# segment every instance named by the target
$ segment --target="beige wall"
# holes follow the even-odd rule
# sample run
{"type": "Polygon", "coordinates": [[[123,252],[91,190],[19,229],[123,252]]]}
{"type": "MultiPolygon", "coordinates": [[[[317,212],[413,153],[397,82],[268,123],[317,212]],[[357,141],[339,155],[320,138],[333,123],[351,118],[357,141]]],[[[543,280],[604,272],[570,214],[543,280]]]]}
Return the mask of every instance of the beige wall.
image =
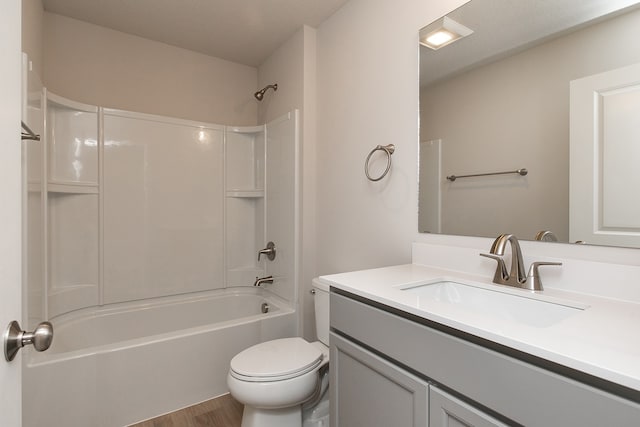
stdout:
{"type": "Polygon", "coordinates": [[[31,61],[34,70],[42,79],[43,71],[43,33],[44,11],[41,0],[22,0],[22,51],[26,53],[31,61]]]}
{"type": "Polygon", "coordinates": [[[405,263],[411,261],[411,244],[417,233],[417,167],[418,145],[418,29],[463,3],[459,0],[426,1],[422,0],[352,0],[318,28],[318,73],[317,216],[317,273],[322,274],[405,263]],[[366,179],[363,168],[365,157],[377,144],[396,144],[391,174],[379,182],[371,182],[366,179]]]}
{"type": "Polygon", "coordinates": [[[640,62],[640,49],[630,49],[626,43],[611,44],[611,40],[640,40],[640,10],[554,40],[503,60],[482,67],[424,90],[421,94],[421,141],[442,139],[442,175],[476,173],[528,168],[529,176],[487,177],[479,181],[460,181],[442,184],[442,233],[451,234],[495,236],[508,230],[522,238],[533,239],[537,231],[552,230],[562,242],[569,240],[569,82],[574,79],[635,63],[640,62]]]}
{"type": "Polygon", "coordinates": [[[238,64],[108,29],[51,13],[44,13],[44,83],[52,92],[80,102],[96,105],[221,124],[240,125],[253,125],[257,123],[257,106],[253,96],[257,83],[257,72],[255,68],[238,64]]]}

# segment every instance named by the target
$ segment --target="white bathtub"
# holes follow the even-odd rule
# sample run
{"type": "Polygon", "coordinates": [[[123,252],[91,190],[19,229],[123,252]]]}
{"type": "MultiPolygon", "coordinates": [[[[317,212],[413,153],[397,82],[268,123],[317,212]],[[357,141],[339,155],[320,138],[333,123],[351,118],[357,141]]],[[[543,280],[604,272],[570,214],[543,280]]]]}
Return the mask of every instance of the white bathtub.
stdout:
{"type": "Polygon", "coordinates": [[[122,426],[162,414],[227,393],[226,376],[230,359],[241,350],[262,341],[295,335],[295,312],[281,300],[261,288],[236,288],[187,296],[163,298],[83,310],[52,319],[54,330],[54,343],[47,352],[37,353],[30,348],[25,358],[23,394],[23,423],[24,427],[122,426]],[[269,313],[262,314],[261,307],[264,302],[269,305],[269,313]]]}

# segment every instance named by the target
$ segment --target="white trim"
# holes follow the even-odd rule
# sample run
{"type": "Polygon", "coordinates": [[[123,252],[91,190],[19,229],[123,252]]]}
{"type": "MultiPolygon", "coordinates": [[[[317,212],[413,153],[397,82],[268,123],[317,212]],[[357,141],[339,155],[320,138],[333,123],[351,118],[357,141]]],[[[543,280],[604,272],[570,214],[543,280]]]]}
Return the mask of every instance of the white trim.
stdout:
{"type": "Polygon", "coordinates": [[[201,128],[224,131],[225,126],[211,123],[190,120],[158,115],[129,111],[107,108],[102,108],[104,116],[112,116],[137,119],[163,123],[201,128]]]}
{"type": "Polygon", "coordinates": [[[71,109],[94,113],[98,113],[98,107],[93,105],[83,103],[65,98],[61,96],[48,91],[47,94],[47,101],[56,104],[60,106],[67,107],[71,109]]]}

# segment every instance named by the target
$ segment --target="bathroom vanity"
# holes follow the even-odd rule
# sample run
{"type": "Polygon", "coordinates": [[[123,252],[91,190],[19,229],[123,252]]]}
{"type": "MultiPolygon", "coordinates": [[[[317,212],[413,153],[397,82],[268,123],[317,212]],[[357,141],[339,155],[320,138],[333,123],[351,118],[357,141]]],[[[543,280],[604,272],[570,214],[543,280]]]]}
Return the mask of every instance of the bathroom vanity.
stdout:
{"type": "Polygon", "coordinates": [[[490,278],[427,266],[410,264],[392,267],[326,276],[321,279],[331,285],[331,348],[332,426],[494,426],[515,425],[538,426],[631,426],[640,424],[640,340],[634,326],[640,324],[640,306],[636,303],[550,288],[538,294],[491,284],[490,278]]]}

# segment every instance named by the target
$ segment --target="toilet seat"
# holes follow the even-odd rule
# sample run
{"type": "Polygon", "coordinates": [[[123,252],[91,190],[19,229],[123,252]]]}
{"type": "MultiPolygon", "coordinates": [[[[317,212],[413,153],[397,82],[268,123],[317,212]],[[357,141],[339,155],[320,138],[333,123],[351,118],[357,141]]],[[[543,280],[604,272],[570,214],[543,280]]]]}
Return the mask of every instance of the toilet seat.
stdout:
{"type": "Polygon", "coordinates": [[[316,369],[322,362],[323,355],[320,349],[299,337],[293,337],[269,341],[255,345],[239,353],[230,362],[230,375],[238,380],[252,382],[269,382],[285,380],[301,376],[316,369]]]}

